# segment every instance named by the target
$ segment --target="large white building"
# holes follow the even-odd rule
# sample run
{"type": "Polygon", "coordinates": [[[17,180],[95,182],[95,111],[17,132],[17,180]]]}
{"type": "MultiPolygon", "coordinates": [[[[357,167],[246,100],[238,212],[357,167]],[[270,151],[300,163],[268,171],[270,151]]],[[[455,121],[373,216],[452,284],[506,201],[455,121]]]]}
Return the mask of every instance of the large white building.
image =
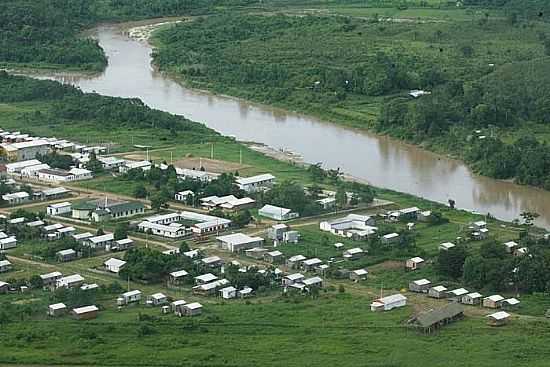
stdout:
{"type": "Polygon", "coordinates": [[[247,192],[254,192],[263,190],[269,188],[273,186],[275,180],[275,176],[268,174],[255,175],[257,176],[241,178],[236,179],[236,182],[239,188],[247,192]]]}
{"type": "Polygon", "coordinates": [[[227,235],[218,237],[216,239],[220,248],[228,250],[232,252],[238,252],[243,250],[262,246],[264,242],[264,239],[260,237],[251,237],[245,234],[241,233],[235,233],[227,235]]]}
{"type": "Polygon", "coordinates": [[[284,221],[300,217],[298,213],[294,212],[290,209],[279,207],[272,205],[267,204],[263,206],[258,212],[259,215],[265,217],[275,220],[280,221],[284,221]]]}

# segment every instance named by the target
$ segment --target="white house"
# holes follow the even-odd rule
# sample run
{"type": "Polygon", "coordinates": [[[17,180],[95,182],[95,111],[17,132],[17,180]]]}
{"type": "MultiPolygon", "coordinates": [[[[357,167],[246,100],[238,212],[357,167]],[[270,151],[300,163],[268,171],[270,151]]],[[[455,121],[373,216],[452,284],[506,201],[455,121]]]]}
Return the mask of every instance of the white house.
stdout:
{"type": "Polygon", "coordinates": [[[114,236],[111,232],[107,234],[101,235],[100,236],[96,236],[86,239],[85,244],[91,247],[92,248],[105,248],[109,245],[114,241],[114,236]]]}
{"type": "Polygon", "coordinates": [[[151,162],[147,161],[148,160],[145,160],[141,161],[127,161],[122,165],[118,168],[120,173],[125,173],[132,169],[140,169],[144,171],[148,171],[150,170],[152,166],[151,162]]]}
{"type": "Polygon", "coordinates": [[[196,222],[191,228],[192,232],[198,235],[222,231],[228,228],[232,224],[231,220],[203,214],[194,212],[184,211],[181,214],[182,219],[185,220],[196,222]]]}
{"type": "Polygon", "coordinates": [[[13,237],[8,237],[0,239],[0,250],[7,250],[13,248],[15,248],[17,245],[17,241],[16,237],[11,236],[13,237]]]}
{"type": "Polygon", "coordinates": [[[84,279],[81,275],[77,274],[76,274],[68,276],[59,278],[56,281],[56,288],[63,288],[61,287],[69,288],[78,287],[82,285],[84,281],[84,279]]]}
{"type": "Polygon", "coordinates": [[[399,239],[399,234],[397,233],[391,233],[382,236],[381,241],[386,244],[389,244],[397,242],[399,239]]]}
{"type": "Polygon", "coordinates": [[[219,290],[220,294],[223,299],[230,299],[235,298],[237,294],[237,290],[235,287],[231,286],[227,287],[226,287],[219,290]]]}
{"type": "Polygon", "coordinates": [[[456,245],[450,242],[446,242],[439,245],[439,250],[447,251],[455,247],[456,245]]]}
{"type": "Polygon", "coordinates": [[[177,223],[172,223],[168,225],[154,223],[147,221],[143,221],[138,224],[138,229],[143,232],[151,233],[151,234],[168,238],[179,238],[184,237],[187,233],[186,227],[184,225],[177,223]]]}
{"type": "Polygon", "coordinates": [[[270,174],[260,174],[262,175],[251,176],[253,177],[239,178],[235,180],[239,188],[247,192],[255,192],[266,189],[272,187],[275,180],[274,176],[270,174]]]}
{"type": "Polygon", "coordinates": [[[21,173],[22,170],[28,167],[34,166],[43,164],[39,160],[35,159],[31,159],[29,160],[25,160],[6,164],[6,173],[12,175],[21,173]]]}
{"type": "Polygon", "coordinates": [[[141,299],[142,295],[142,292],[138,290],[134,290],[123,293],[121,296],[122,304],[139,303],[141,299]]]}
{"type": "Polygon", "coordinates": [[[6,260],[0,260],[0,273],[9,271],[10,270],[11,270],[12,265],[10,261],[6,260]]]}
{"type": "Polygon", "coordinates": [[[294,212],[290,209],[274,206],[269,204],[264,206],[257,212],[261,216],[266,217],[274,220],[283,221],[294,219],[299,217],[299,214],[294,212]]]}
{"type": "Polygon", "coordinates": [[[174,198],[175,201],[182,202],[187,202],[189,196],[194,197],[195,195],[196,194],[192,191],[190,190],[186,190],[184,191],[183,191],[175,193],[174,198]]]}
{"type": "Polygon", "coordinates": [[[54,216],[70,213],[71,213],[72,209],[72,204],[69,202],[63,202],[61,203],[56,203],[48,205],[47,210],[47,215],[54,216]]]}
{"type": "Polygon", "coordinates": [[[116,258],[111,258],[104,262],[104,265],[105,269],[111,272],[116,273],[118,274],[123,266],[126,264],[126,261],[121,260],[116,258]]]}
{"type": "Polygon", "coordinates": [[[407,302],[407,298],[401,294],[392,295],[380,298],[373,301],[370,306],[372,311],[387,311],[396,308],[405,306],[407,302]]]}

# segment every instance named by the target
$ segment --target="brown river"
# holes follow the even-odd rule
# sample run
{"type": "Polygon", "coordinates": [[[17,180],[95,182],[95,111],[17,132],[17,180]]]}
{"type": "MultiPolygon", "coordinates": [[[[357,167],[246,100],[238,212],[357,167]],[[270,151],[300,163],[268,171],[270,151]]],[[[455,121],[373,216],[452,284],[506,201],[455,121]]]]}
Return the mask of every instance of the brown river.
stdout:
{"type": "Polygon", "coordinates": [[[153,108],[183,115],[192,120],[201,122],[223,134],[234,136],[239,140],[263,143],[273,148],[289,150],[301,155],[306,163],[322,162],[325,167],[335,168],[339,167],[346,173],[365,180],[376,186],[408,193],[435,201],[446,203],[449,198],[455,199],[457,207],[485,214],[489,213],[503,220],[514,220],[523,210],[534,211],[540,214],[537,224],[550,229],[550,192],[475,175],[461,162],[437,155],[392,139],[339,126],[311,117],[288,112],[236,99],[218,96],[186,88],[167,77],[155,71],[151,65],[151,47],[145,42],[132,39],[125,35],[119,27],[106,26],[95,29],[94,35],[109,57],[109,65],[103,73],[95,76],[52,74],[42,76],[78,86],[84,91],[119,97],[137,97],[153,108]]]}

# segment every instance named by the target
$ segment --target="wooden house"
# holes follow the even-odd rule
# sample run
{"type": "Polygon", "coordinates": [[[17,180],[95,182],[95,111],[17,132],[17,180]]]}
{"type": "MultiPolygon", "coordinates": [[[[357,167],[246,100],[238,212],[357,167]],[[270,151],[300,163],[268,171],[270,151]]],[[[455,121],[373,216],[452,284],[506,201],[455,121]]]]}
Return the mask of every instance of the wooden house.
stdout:
{"type": "Polygon", "coordinates": [[[428,292],[428,296],[432,298],[441,299],[446,298],[448,289],[446,287],[439,285],[440,286],[431,287],[428,292]]]}
{"type": "Polygon", "coordinates": [[[464,310],[463,306],[457,303],[450,303],[444,307],[436,310],[432,310],[422,313],[416,317],[414,321],[418,328],[422,330],[425,333],[431,333],[445,325],[446,325],[460,319],[464,317],[464,310]]]}
{"type": "Polygon", "coordinates": [[[495,309],[501,308],[502,306],[502,302],[504,301],[504,297],[503,297],[499,295],[494,295],[486,297],[483,300],[483,307],[495,309]]]}
{"type": "Polygon", "coordinates": [[[428,293],[431,287],[432,283],[427,279],[419,279],[421,280],[416,280],[409,283],[409,290],[413,292],[420,293],[428,293]]]}
{"type": "Polygon", "coordinates": [[[87,306],[76,308],[74,308],[71,312],[72,315],[75,319],[80,320],[87,320],[96,318],[99,310],[97,306],[91,305],[92,306],[87,306]]]}
{"type": "Polygon", "coordinates": [[[62,315],[66,313],[67,311],[67,307],[65,304],[61,303],[55,303],[57,304],[52,304],[48,306],[48,310],[47,314],[52,317],[57,317],[62,315]]]}
{"type": "Polygon", "coordinates": [[[482,303],[483,297],[480,293],[476,292],[474,292],[463,295],[461,299],[461,303],[469,305],[478,305],[482,303]]]}
{"type": "Polygon", "coordinates": [[[425,261],[423,258],[419,257],[414,257],[407,260],[406,259],[405,266],[406,270],[413,271],[417,270],[421,268],[425,265],[425,261]]]}
{"type": "Polygon", "coordinates": [[[362,280],[366,280],[368,276],[368,270],[366,269],[356,269],[358,270],[354,270],[349,273],[350,280],[355,281],[353,282],[358,282],[362,280]]]}
{"type": "Polygon", "coordinates": [[[495,313],[494,313],[487,316],[488,321],[488,325],[493,326],[502,326],[508,323],[511,315],[508,313],[504,311],[500,311],[495,313]]]}

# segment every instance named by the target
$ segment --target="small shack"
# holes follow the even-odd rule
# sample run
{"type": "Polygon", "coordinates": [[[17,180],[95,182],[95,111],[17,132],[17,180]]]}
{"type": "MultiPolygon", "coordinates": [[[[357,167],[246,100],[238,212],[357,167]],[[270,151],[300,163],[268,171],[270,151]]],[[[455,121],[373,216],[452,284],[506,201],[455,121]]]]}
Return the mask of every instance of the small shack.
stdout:
{"type": "Polygon", "coordinates": [[[284,261],[284,257],[282,252],[275,250],[277,251],[271,251],[264,254],[264,260],[267,262],[274,264],[282,263],[284,261]]]}
{"type": "Polygon", "coordinates": [[[431,286],[432,283],[427,279],[418,279],[420,280],[416,280],[409,283],[409,290],[413,292],[422,293],[426,293],[430,290],[431,286]]]}
{"type": "Polygon", "coordinates": [[[77,254],[75,250],[73,249],[67,249],[65,250],[61,250],[56,253],[56,257],[59,262],[66,262],[74,260],[77,258],[77,254]]]}
{"type": "Polygon", "coordinates": [[[502,303],[502,307],[507,310],[516,310],[518,307],[519,309],[520,302],[518,299],[514,298],[508,298],[510,299],[505,299],[502,303]]]}
{"type": "Polygon", "coordinates": [[[147,297],[147,302],[146,300],[147,305],[152,306],[159,306],[168,303],[168,299],[167,296],[162,293],[156,293],[147,297]]]}
{"type": "Polygon", "coordinates": [[[511,315],[508,313],[504,311],[500,311],[495,313],[494,313],[487,316],[488,320],[488,325],[493,326],[502,326],[508,323],[511,315]]]}
{"type": "Polygon", "coordinates": [[[364,280],[366,280],[368,276],[368,270],[366,269],[356,269],[358,270],[354,270],[349,273],[350,280],[357,282],[364,280]]]}
{"type": "Polygon", "coordinates": [[[67,311],[67,307],[65,304],[61,303],[57,303],[48,306],[48,310],[47,314],[52,317],[57,317],[62,315],[66,313],[67,311]]]}
{"type": "Polygon", "coordinates": [[[95,319],[97,316],[99,309],[94,305],[90,305],[92,306],[87,306],[76,308],[74,308],[71,312],[71,313],[75,319],[80,320],[84,320],[95,319]]]}
{"type": "Polygon", "coordinates": [[[187,304],[183,306],[184,315],[187,316],[197,316],[201,314],[202,312],[203,306],[199,303],[195,302],[193,303],[187,304]]]}
{"type": "Polygon", "coordinates": [[[502,302],[504,301],[504,297],[503,297],[499,295],[490,295],[492,296],[485,297],[483,300],[483,307],[495,309],[501,308],[502,306],[502,302]]]}
{"type": "Polygon", "coordinates": [[[478,305],[482,303],[483,297],[480,293],[476,292],[472,292],[462,296],[461,302],[464,304],[471,305],[478,305]]]}
{"type": "Polygon", "coordinates": [[[231,286],[227,287],[226,287],[219,290],[220,296],[224,299],[230,299],[235,298],[237,294],[237,290],[235,287],[231,286]]]}
{"type": "Polygon", "coordinates": [[[436,286],[429,289],[428,294],[429,297],[438,299],[442,299],[447,297],[447,288],[441,285],[437,286],[436,286]]]}
{"type": "Polygon", "coordinates": [[[417,270],[421,268],[425,265],[425,261],[423,258],[419,257],[414,257],[407,260],[406,261],[405,266],[406,270],[412,271],[417,270]]]}

